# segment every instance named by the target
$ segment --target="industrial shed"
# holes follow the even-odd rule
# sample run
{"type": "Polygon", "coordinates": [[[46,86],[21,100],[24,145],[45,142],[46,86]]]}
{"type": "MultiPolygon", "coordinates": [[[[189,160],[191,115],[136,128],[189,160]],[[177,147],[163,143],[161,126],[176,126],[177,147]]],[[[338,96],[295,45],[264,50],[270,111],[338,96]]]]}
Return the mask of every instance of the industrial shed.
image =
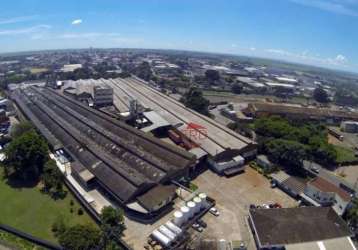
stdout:
{"type": "Polygon", "coordinates": [[[317,120],[328,121],[334,123],[338,123],[344,120],[358,121],[358,113],[331,109],[327,108],[313,108],[296,106],[280,104],[264,103],[250,103],[247,108],[243,111],[246,115],[254,117],[264,117],[272,115],[278,115],[283,117],[300,119],[317,120]]]}
{"type": "Polygon", "coordinates": [[[58,147],[62,145],[72,158],[79,163],[72,166],[74,176],[87,188],[89,183],[98,185],[120,204],[125,205],[136,200],[140,196],[153,190],[158,186],[167,184],[174,180],[187,175],[189,168],[195,164],[195,156],[183,150],[165,143],[108,116],[87,106],[47,88],[29,88],[13,92],[12,97],[23,112],[48,139],[58,147]]]}

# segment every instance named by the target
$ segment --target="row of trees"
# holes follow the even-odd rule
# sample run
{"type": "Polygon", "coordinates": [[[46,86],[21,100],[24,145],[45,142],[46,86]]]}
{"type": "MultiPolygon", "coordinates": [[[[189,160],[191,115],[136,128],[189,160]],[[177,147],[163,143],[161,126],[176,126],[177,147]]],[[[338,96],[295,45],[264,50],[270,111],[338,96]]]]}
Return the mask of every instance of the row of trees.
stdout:
{"type": "Polygon", "coordinates": [[[99,229],[91,225],[80,225],[80,224],[69,227],[66,225],[62,218],[59,218],[54,224],[52,228],[61,245],[66,249],[71,250],[82,250],[86,249],[90,250],[94,249],[117,250],[121,249],[117,243],[119,238],[123,236],[123,232],[125,229],[123,211],[119,209],[115,209],[112,207],[104,207],[101,214],[101,225],[99,229]]]}
{"type": "Polygon", "coordinates": [[[41,179],[43,183],[43,191],[50,194],[54,197],[60,197],[65,195],[63,188],[63,175],[57,167],[55,161],[48,158],[49,148],[45,139],[37,133],[37,132],[29,122],[24,122],[15,126],[11,134],[12,140],[6,148],[5,150],[6,158],[4,166],[4,172],[6,177],[11,178],[23,183],[36,183],[41,179]]]}
{"type": "Polygon", "coordinates": [[[210,116],[209,110],[209,106],[210,102],[206,99],[204,97],[202,92],[196,88],[190,88],[188,92],[185,93],[181,99],[181,101],[185,106],[194,110],[204,115],[210,116]]]}
{"type": "Polygon", "coordinates": [[[336,163],[337,153],[333,145],[329,145],[327,137],[327,132],[324,126],[322,125],[310,123],[309,124],[305,123],[289,121],[283,118],[273,116],[273,117],[257,119],[254,123],[254,131],[260,136],[259,140],[260,148],[263,152],[267,153],[273,161],[286,165],[296,167],[301,165],[303,160],[307,159],[312,160],[324,165],[333,165],[336,163]]]}

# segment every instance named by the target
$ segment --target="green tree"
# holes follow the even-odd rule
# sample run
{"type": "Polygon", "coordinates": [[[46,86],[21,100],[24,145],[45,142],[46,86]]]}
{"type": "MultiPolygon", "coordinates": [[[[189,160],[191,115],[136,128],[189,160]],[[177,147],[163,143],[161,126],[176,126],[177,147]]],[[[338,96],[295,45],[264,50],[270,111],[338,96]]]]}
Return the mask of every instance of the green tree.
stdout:
{"type": "Polygon", "coordinates": [[[124,218],[124,214],[123,210],[119,209],[116,209],[110,206],[109,206],[102,208],[100,219],[101,217],[101,227],[103,236],[102,240],[103,240],[105,246],[110,245],[115,243],[117,239],[116,237],[120,237],[123,235],[123,231],[125,230],[124,218]]]}
{"type": "Polygon", "coordinates": [[[347,219],[352,225],[357,226],[358,224],[358,199],[356,198],[352,200],[352,204],[349,208],[346,214],[346,217],[347,219]]]}
{"type": "Polygon", "coordinates": [[[100,243],[101,236],[101,232],[97,229],[95,228],[91,225],[76,225],[69,228],[64,232],[59,235],[59,242],[63,248],[64,247],[67,250],[88,250],[97,249],[97,248],[100,243]]]}
{"type": "Polygon", "coordinates": [[[67,230],[67,227],[64,220],[63,216],[59,216],[59,218],[58,216],[52,226],[52,232],[54,233],[55,237],[59,237],[62,234],[67,230]]]}
{"type": "Polygon", "coordinates": [[[315,89],[313,93],[313,96],[316,101],[322,103],[328,103],[329,101],[327,92],[323,89],[323,88],[319,87],[315,89]]]}
{"type": "Polygon", "coordinates": [[[55,161],[54,160],[50,160],[45,163],[42,176],[42,180],[44,185],[44,190],[52,195],[56,195],[54,196],[61,195],[63,192],[63,185],[64,177],[63,175],[57,166],[55,161]]]}
{"type": "Polygon", "coordinates": [[[270,157],[274,162],[282,164],[293,169],[295,169],[302,166],[303,160],[307,158],[305,146],[302,144],[294,141],[290,141],[282,139],[274,139],[269,141],[265,145],[265,149],[268,153],[270,157]]]}
{"type": "Polygon", "coordinates": [[[48,146],[45,140],[37,133],[33,130],[24,133],[20,136],[13,139],[5,150],[5,153],[7,157],[6,166],[9,170],[8,173],[12,172],[24,180],[34,180],[38,178],[42,172],[44,164],[48,158],[48,146]]]}
{"type": "Polygon", "coordinates": [[[207,70],[205,73],[205,75],[206,79],[212,82],[220,80],[220,73],[216,70],[207,70]]]}
{"type": "Polygon", "coordinates": [[[185,106],[194,110],[200,113],[205,115],[209,115],[209,111],[208,109],[210,102],[206,99],[203,96],[202,92],[199,90],[195,88],[191,88],[188,92],[184,94],[181,100],[185,105],[185,106]]]}
{"type": "Polygon", "coordinates": [[[33,126],[30,122],[25,121],[15,125],[14,126],[11,132],[11,137],[13,138],[18,137],[27,132],[35,128],[33,126]]]}
{"type": "Polygon", "coordinates": [[[233,84],[233,85],[231,89],[233,93],[237,94],[241,94],[243,89],[242,85],[241,85],[237,83],[233,84]]]}

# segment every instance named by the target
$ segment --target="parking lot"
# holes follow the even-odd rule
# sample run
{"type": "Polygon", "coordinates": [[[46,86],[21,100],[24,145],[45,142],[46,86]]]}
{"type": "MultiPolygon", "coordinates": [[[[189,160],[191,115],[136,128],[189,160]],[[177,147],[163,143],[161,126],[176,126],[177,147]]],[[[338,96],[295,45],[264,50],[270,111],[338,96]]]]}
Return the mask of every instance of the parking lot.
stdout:
{"type": "MultiPolygon", "coordinates": [[[[254,204],[259,205],[278,202],[284,207],[291,207],[297,205],[296,201],[278,189],[272,189],[268,180],[251,168],[247,167],[245,172],[236,176],[229,178],[219,176],[208,169],[193,181],[199,187],[199,191],[205,193],[216,200],[216,206],[220,213],[218,217],[208,213],[202,219],[208,224],[202,233],[193,230],[189,231],[194,234],[194,238],[201,239],[216,240],[224,239],[228,241],[242,241],[248,245],[250,249],[255,249],[253,240],[247,224],[247,217],[250,204],[254,204]]],[[[135,249],[143,249],[151,232],[167,221],[173,218],[173,211],[153,224],[146,225],[130,220],[126,218],[126,222],[127,229],[124,234],[124,240],[135,249]]],[[[178,208],[184,203],[179,197],[176,201],[175,207],[178,208]]],[[[184,199],[188,194],[183,193],[184,199]]]]}
{"type": "Polygon", "coordinates": [[[201,234],[200,239],[224,239],[228,241],[243,241],[251,249],[255,249],[253,240],[247,224],[247,217],[250,204],[257,204],[278,203],[285,207],[292,207],[297,205],[297,201],[286,194],[279,189],[272,189],[268,180],[251,168],[247,167],[245,173],[229,178],[219,176],[209,170],[200,175],[194,182],[198,186],[200,190],[216,200],[217,204],[216,206],[220,212],[220,216],[216,217],[210,214],[205,215],[203,219],[209,225],[201,234]]]}

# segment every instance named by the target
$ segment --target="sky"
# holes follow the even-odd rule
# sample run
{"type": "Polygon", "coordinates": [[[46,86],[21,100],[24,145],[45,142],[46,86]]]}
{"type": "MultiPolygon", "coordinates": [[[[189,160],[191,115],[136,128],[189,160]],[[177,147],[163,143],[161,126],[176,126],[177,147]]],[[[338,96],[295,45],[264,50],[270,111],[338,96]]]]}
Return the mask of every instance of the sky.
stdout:
{"type": "Polygon", "coordinates": [[[59,0],[14,0],[10,1],[2,1],[0,16],[0,52],[15,52],[20,51],[93,47],[100,48],[140,48],[173,49],[215,52],[277,59],[350,71],[358,72],[358,0],[59,0]]]}

